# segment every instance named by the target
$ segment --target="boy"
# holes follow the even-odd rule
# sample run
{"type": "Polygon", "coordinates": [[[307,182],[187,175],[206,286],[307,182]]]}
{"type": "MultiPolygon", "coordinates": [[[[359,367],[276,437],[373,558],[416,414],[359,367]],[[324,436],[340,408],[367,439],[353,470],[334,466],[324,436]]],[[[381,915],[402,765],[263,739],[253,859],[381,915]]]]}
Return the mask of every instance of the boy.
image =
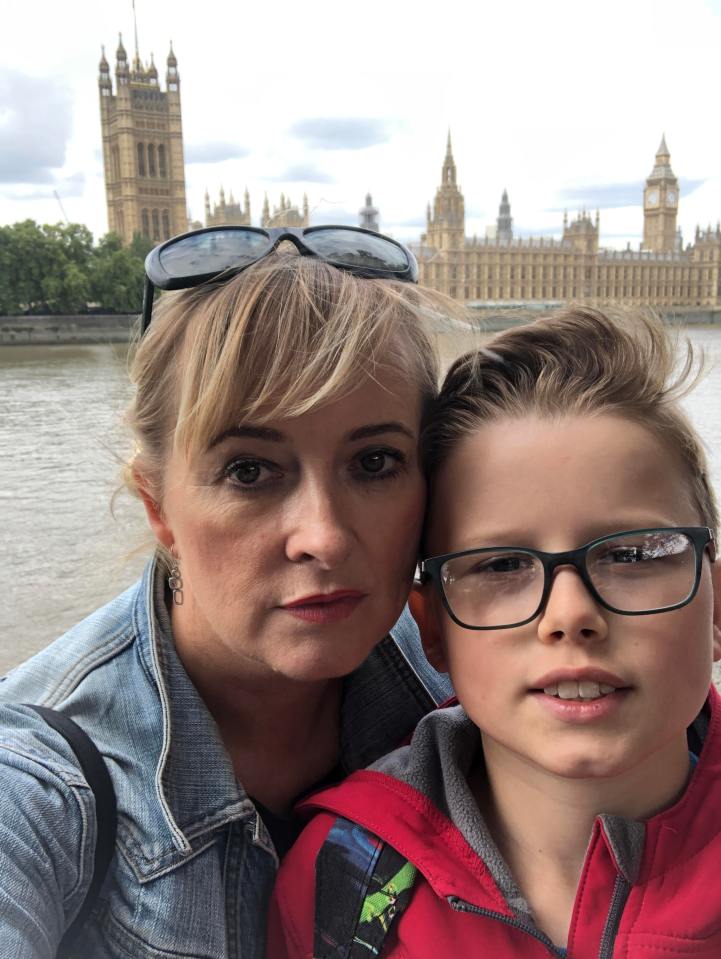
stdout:
{"type": "Polygon", "coordinates": [[[699,439],[677,405],[691,362],[674,382],[674,349],[661,325],[643,316],[614,317],[578,308],[495,337],[488,349],[461,359],[450,369],[423,440],[430,492],[420,583],[410,600],[430,663],[449,672],[461,705],[425,717],[408,746],[305,803],[316,814],[281,869],[269,921],[271,958],[369,954],[419,959],[450,956],[676,959],[721,956],[721,703],[710,683],[712,662],[721,658],[721,586],[714,539],[718,518],[699,439]],[[362,842],[375,847],[362,868],[377,881],[358,878],[362,842]]]}

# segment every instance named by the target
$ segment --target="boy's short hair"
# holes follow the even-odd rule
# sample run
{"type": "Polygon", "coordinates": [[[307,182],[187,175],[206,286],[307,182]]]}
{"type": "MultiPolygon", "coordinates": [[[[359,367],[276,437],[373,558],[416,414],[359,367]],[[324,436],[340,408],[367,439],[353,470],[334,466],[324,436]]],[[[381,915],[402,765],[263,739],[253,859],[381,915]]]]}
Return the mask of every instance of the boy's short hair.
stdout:
{"type": "Polygon", "coordinates": [[[573,306],[523,326],[510,329],[494,336],[485,347],[460,357],[449,369],[422,436],[423,463],[429,476],[436,472],[459,441],[483,424],[502,418],[519,418],[530,414],[549,419],[569,415],[615,414],[646,427],[679,457],[690,479],[689,491],[701,522],[716,532],[719,517],[715,497],[708,479],[707,463],[702,441],[678,402],[696,385],[703,367],[703,356],[695,355],[690,340],[681,340],[683,349],[677,350],[679,336],[672,336],[659,318],[649,311],[609,310],[573,306]]]}

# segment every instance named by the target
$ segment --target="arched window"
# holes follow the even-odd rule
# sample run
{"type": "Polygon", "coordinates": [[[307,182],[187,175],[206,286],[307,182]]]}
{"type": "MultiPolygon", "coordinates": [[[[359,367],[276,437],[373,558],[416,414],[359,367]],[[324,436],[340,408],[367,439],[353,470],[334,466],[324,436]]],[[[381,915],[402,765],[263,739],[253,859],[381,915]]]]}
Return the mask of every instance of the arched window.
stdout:
{"type": "Polygon", "coordinates": [[[137,147],[137,156],[138,176],[145,177],[145,149],[144,144],[138,142],[137,147]]]}
{"type": "Polygon", "coordinates": [[[168,239],[170,236],[170,231],[169,214],[168,210],[164,210],[162,214],[163,228],[163,239],[168,239]]]}
{"type": "Polygon", "coordinates": [[[143,235],[149,238],[150,236],[150,226],[148,210],[143,208],[142,213],[142,229],[143,235]]]}
{"type": "Polygon", "coordinates": [[[157,209],[152,210],[153,233],[152,236],[154,240],[160,240],[160,226],[159,213],[157,209]]]}
{"type": "Polygon", "coordinates": [[[152,177],[156,176],[155,149],[154,144],[148,144],[147,150],[148,156],[148,175],[152,177]]]}
{"type": "Polygon", "coordinates": [[[113,146],[111,154],[111,162],[113,178],[117,181],[120,177],[120,168],[119,149],[113,146]]]}
{"type": "Polygon", "coordinates": [[[159,175],[162,179],[167,177],[167,167],[165,146],[161,144],[158,147],[158,159],[159,175]]]}

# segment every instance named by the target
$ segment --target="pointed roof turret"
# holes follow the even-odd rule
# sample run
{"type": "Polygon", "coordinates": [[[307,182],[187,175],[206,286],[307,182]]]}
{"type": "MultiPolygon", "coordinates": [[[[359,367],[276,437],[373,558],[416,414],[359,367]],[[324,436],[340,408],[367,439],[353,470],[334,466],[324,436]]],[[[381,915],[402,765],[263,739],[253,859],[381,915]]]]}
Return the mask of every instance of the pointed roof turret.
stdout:
{"type": "Polygon", "coordinates": [[[360,219],[359,226],[374,232],[379,232],[378,214],[379,212],[377,208],[373,206],[371,193],[367,192],[365,199],[365,205],[360,209],[359,214],[360,219]]]}
{"type": "Polygon", "coordinates": [[[154,62],[154,54],[151,52],[150,64],[146,72],[147,77],[152,80],[157,81],[158,77],[158,71],[156,66],[154,62]]]}
{"type": "Polygon", "coordinates": [[[172,42],[172,39],[170,42],[170,50],[167,59],[167,66],[170,68],[177,68],[177,59],[174,53],[172,42]]]}
{"type": "Polygon", "coordinates": [[[447,146],[442,171],[442,184],[456,184],[456,168],[452,152],[451,133],[449,127],[447,139],[447,146]]]}
{"type": "Polygon", "coordinates": [[[101,48],[102,53],[99,65],[99,72],[98,83],[101,96],[110,96],[112,93],[112,83],[110,77],[110,70],[108,62],[106,58],[104,44],[101,48]]]}
{"type": "Polygon", "coordinates": [[[116,51],[116,58],[118,62],[122,61],[127,62],[127,53],[124,47],[122,40],[122,33],[119,33],[119,40],[118,47],[116,51]]]}
{"type": "Polygon", "coordinates": [[[507,189],[504,188],[498,214],[496,226],[496,232],[497,242],[501,244],[511,244],[513,237],[513,231],[512,227],[513,223],[507,189]]]}
{"type": "Polygon", "coordinates": [[[676,178],[670,164],[670,153],[665,140],[665,134],[663,134],[655,159],[655,163],[652,171],[648,179],[649,181],[654,180],[668,179],[676,181],[676,178]]]}

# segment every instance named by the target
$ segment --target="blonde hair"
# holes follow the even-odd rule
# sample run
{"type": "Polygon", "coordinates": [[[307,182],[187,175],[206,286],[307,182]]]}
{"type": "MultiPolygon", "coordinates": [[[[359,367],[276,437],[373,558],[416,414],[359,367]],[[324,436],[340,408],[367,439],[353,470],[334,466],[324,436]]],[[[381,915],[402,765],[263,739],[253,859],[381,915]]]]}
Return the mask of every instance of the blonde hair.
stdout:
{"type": "Polygon", "coordinates": [[[428,320],[455,307],[445,297],[408,283],[360,278],[310,257],[279,254],[264,259],[230,279],[163,296],[154,311],[152,323],[137,347],[130,374],[137,391],[127,415],[139,451],[126,469],[126,484],[135,491],[133,472],[138,471],[160,501],[164,463],[171,449],[182,449],[190,459],[232,424],[250,420],[257,424],[275,417],[295,417],[353,390],[364,377],[392,368],[406,381],[417,382],[425,409],[437,392],[438,372],[436,355],[428,330],[428,320]]]}
{"type": "Polygon", "coordinates": [[[505,417],[519,418],[532,413],[544,418],[605,413],[617,415],[643,425],[678,455],[689,477],[692,501],[703,523],[716,531],[718,512],[702,442],[678,402],[696,385],[704,363],[695,356],[690,341],[685,340],[685,352],[677,363],[677,344],[659,318],[650,312],[595,309],[573,306],[524,326],[505,331],[493,337],[485,347],[460,358],[450,367],[423,434],[422,449],[426,472],[434,473],[459,441],[485,423],[505,417]]]}

